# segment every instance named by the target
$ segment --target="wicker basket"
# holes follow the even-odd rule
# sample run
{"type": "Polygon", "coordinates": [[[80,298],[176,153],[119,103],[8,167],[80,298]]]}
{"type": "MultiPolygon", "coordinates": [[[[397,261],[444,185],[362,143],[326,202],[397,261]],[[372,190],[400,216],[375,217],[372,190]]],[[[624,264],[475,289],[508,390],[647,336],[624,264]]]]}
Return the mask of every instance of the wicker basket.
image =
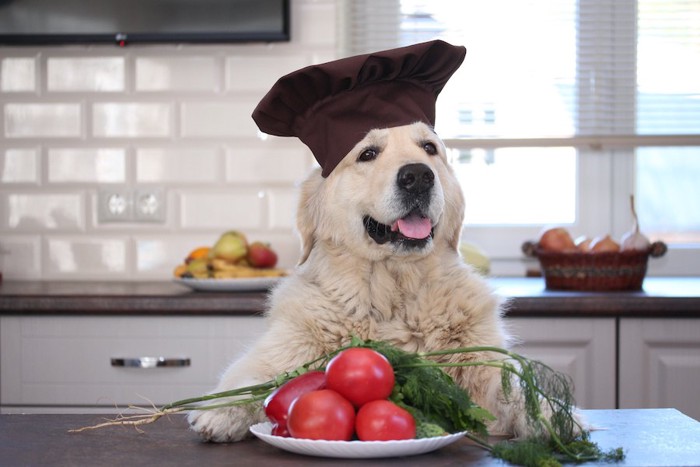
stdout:
{"type": "Polygon", "coordinates": [[[544,276],[547,289],[556,290],[603,291],[640,290],[646,273],[648,258],[664,256],[668,247],[662,242],[653,242],[647,251],[630,251],[597,253],[575,252],[554,252],[542,250],[536,242],[528,241],[521,246],[523,251],[526,255],[538,258],[544,276]]]}

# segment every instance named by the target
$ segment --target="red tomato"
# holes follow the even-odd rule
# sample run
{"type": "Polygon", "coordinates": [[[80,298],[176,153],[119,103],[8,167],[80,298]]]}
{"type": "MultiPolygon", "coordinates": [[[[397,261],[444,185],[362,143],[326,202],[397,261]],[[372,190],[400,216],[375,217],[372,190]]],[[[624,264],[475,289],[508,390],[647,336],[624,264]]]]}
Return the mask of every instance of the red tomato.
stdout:
{"type": "Polygon", "coordinates": [[[272,426],[271,433],[274,436],[286,437],[290,437],[290,436],[286,423],[282,424],[274,422],[272,426]]]}
{"type": "Polygon", "coordinates": [[[411,439],[416,438],[416,426],[414,418],[409,412],[390,401],[386,400],[377,400],[367,403],[361,407],[357,413],[355,427],[358,438],[362,441],[381,441],[411,439]]]}
{"type": "Polygon", "coordinates": [[[321,371],[310,371],[294,378],[281,386],[268,396],[265,400],[263,405],[266,415],[273,423],[279,427],[277,434],[285,433],[289,408],[293,401],[301,395],[311,391],[323,388],[325,384],[325,373],[321,371]]]}
{"type": "Polygon", "coordinates": [[[336,355],[328,364],[326,370],[326,387],[336,391],[351,402],[357,407],[374,400],[385,399],[390,396],[394,386],[395,380],[393,369],[388,360],[381,354],[373,350],[365,348],[350,348],[336,355]]]}
{"type": "Polygon", "coordinates": [[[287,427],[291,437],[320,440],[334,440],[349,441],[352,437],[354,432],[355,410],[351,403],[336,392],[328,389],[323,389],[309,392],[298,397],[291,405],[287,422],[287,427]]]}

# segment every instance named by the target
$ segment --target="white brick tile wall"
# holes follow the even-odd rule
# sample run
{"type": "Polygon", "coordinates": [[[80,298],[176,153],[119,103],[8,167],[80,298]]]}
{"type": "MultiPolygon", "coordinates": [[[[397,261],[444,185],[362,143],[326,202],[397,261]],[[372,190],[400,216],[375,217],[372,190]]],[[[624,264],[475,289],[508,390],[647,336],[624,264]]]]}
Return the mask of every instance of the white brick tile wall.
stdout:
{"type": "Polygon", "coordinates": [[[301,55],[281,56],[270,53],[260,57],[242,56],[228,57],[226,62],[227,70],[227,90],[241,90],[260,91],[262,97],[278,78],[310,64],[308,58],[301,55]]]}
{"type": "Polygon", "coordinates": [[[81,105],[77,103],[9,103],[4,106],[5,129],[5,136],[9,138],[74,137],[81,136],[82,125],[81,114],[81,105]]]}
{"type": "Polygon", "coordinates": [[[123,91],[125,87],[124,65],[125,61],[124,57],[49,57],[47,61],[47,87],[49,91],[75,91],[98,92],[108,92],[123,91]]]}
{"type": "Polygon", "coordinates": [[[153,103],[149,102],[133,103],[116,103],[97,103],[93,105],[93,135],[97,137],[165,137],[170,135],[172,114],[172,105],[168,103],[153,103]]]}
{"type": "Polygon", "coordinates": [[[266,202],[264,192],[255,189],[249,190],[230,189],[226,191],[186,192],[181,193],[180,207],[181,225],[188,229],[218,229],[223,231],[235,228],[239,230],[254,230],[263,228],[264,212],[266,202]],[[201,209],[201,206],[206,206],[206,209],[201,209]]]}
{"type": "Polygon", "coordinates": [[[200,56],[182,57],[172,57],[150,56],[148,57],[137,57],[135,61],[135,86],[137,91],[190,91],[217,92],[221,90],[222,75],[219,57],[204,57],[200,56]]]}
{"type": "Polygon", "coordinates": [[[46,244],[47,254],[46,274],[47,278],[54,278],[67,277],[88,279],[92,277],[98,278],[122,275],[127,272],[127,239],[115,238],[75,237],[49,237],[46,244]]]}
{"type": "Polygon", "coordinates": [[[273,229],[296,229],[296,215],[299,198],[299,192],[295,189],[272,189],[268,191],[269,204],[268,217],[268,225],[273,229]]]}
{"type": "Polygon", "coordinates": [[[182,117],[181,124],[183,137],[196,137],[200,138],[215,137],[233,138],[238,137],[255,137],[258,130],[250,115],[258,101],[242,100],[231,102],[209,101],[186,102],[182,104],[182,117]]]}
{"type": "Polygon", "coordinates": [[[166,148],[162,147],[146,148],[137,148],[136,153],[136,181],[147,183],[166,183],[170,182],[180,184],[207,183],[215,183],[222,180],[222,149],[214,146],[198,145],[200,146],[166,148]]]}
{"type": "Polygon", "coordinates": [[[242,145],[228,148],[226,156],[226,180],[230,182],[247,182],[262,183],[266,182],[295,183],[301,181],[308,171],[312,164],[313,158],[309,150],[301,143],[293,139],[286,144],[265,144],[254,146],[242,145]]]}
{"type": "Polygon", "coordinates": [[[14,183],[37,183],[39,180],[39,151],[34,148],[9,148],[0,151],[0,181],[7,184],[14,183]]]}
{"type": "Polygon", "coordinates": [[[3,235],[0,239],[0,271],[2,271],[4,277],[10,277],[20,279],[37,279],[41,278],[41,237],[38,235],[3,235]]]}
{"type": "Polygon", "coordinates": [[[73,182],[82,183],[111,183],[124,182],[126,175],[126,150],[122,148],[50,148],[48,152],[47,163],[48,181],[55,183],[73,182]]]}
{"type": "Polygon", "coordinates": [[[10,230],[38,232],[44,230],[65,230],[70,231],[83,230],[85,221],[84,200],[82,193],[19,193],[7,195],[7,225],[10,230]]]}
{"type": "Polygon", "coordinates": [[[34,47],[0,47],[0,269],[5,279],[84,280],[170,280],[173,269],[194,247],[212,245],[224,230],[241,229],[250,239],[270,242],[279,255],[281,267],[292,267],[297,261],[301,245],[294,229],[299,183],[315,163],[308,149],[296,139],[261,136],[250,115],[260,99],[280,76],[299,68],[335,58],[337,45],[335,20],[337,0],[295,0],[292,4],[292,40],[287,43],[262,44],[162,45],[134,45],[121,49],[109,45],[34,47]],[[163,190],[168,203],[165,223],[99,223],[97,215],[97,192],[106,186],[132,192],[146,189],[163,190]]]}
{"type": "Polygon", "coordinates": [[[36,79],[36,61],[34,57],[10,57],[0,60],[0,91],[5,92],[32,92],[37,88],[36,79]]]}

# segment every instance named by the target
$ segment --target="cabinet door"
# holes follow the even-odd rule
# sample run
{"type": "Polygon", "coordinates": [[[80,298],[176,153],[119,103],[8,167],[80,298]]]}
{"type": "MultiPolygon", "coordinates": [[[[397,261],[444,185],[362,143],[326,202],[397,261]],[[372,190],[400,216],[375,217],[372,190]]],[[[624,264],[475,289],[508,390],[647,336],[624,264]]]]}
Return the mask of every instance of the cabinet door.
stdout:
{"type": "Polygon", "coordinates": [[[146,406],[153,404],[160,405],[187,397],[201,395],[214,389],[219,377],[233,358],[240,356],[265,330],[265,320],[260,317],[173,317],[10,316],[0,318],[0,403],[5,407],[111,407],[132,404],[146,406]],[[147,368],[113,365],[112,359],[142,359],[147,357],[160,357],[176,360],[189,360],[189,365],[147,368]]]}
{"type": "Polygon", "coordinates": [[[700,421],[700,319],[621,319],[620,330],[620,408],[675,408],[700,421]]]}
{"type": "Polygon", "coordinates": [[[615,344],[615,320],[611,318],[508,318],[506,322],[512,335],[516,340],[513,349],[531,358],[541,361],[556,370],[568,375],[572,378],[576,403],[579,407],[589,409],[606,409],[615,408],[615,363],[616,359],[615,344]]]}

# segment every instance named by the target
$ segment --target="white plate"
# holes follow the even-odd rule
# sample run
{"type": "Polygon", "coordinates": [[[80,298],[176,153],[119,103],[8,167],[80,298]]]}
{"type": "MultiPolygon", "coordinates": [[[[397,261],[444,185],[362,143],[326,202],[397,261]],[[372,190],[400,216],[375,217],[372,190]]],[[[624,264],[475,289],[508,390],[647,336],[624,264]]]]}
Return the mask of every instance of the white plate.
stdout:
{"type": "Polygon", "coordinates": [[[220,292],[235,291],[259,291],[268,290],[284,277],[255,277],[253,278],[218,279],[175,278],[174,281],[198,291],[216,291],[220,292]]]}
{"type": "Polygon", "coordinates": [[[312,456],[342,458],[378,458],[424,454],[444,447],[464,437],[465,432],[456,433],[444,436],[409,440],[387,441],[334,441],[288,438],[271,435],[272,424],[268,421],[251,426],[250,431],[257,437],[271,445],[290,452],[312,456]]]}

